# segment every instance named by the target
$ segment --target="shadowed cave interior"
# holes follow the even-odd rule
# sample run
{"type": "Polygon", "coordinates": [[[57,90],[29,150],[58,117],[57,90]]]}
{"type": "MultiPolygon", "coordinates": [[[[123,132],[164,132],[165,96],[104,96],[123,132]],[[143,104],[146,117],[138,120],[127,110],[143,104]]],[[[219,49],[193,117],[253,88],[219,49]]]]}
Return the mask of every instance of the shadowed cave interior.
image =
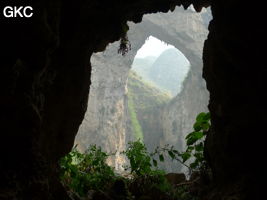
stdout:
{"type": "Polygon", "coordinates": [[[0,165],[0,199],[41,199],[70,199],[59,181],[58,170],[58,160],[72,149],[75,136],[82,121],[87,108],[88,96],[90,81],[90,58],[93,53],[103,51],[107,45],[125,36],[125,29],[129,20],[135,23],[142,21],[142,16],[147,13],[166,12],[174,9],[176,5],[187,8],[192,3],[196,11],[200,11],[202,7],[211,6],[213,18],[209,25],[209,32],[208,39],[204,42],[203,59],[203,76],[206,81],[210,96],[208,108],[211,114],[211,125],[205,144],[205,156],[212,170],[213,179],[208,191],[203,198],[211,200],[229,199],[258,199],[264,192],[264,181],[266,177],[266,157],[264,152],[265,142],[262,138],[265,132],[266,116],[266,99],[265,95],[266,87],[265,81],[266,65],[264,61],[265,53],[259,46],[266,46],[266,30],[262,28],[265,10],[263,6],[246,3],[240,0],[224,1],[195,0],[189,1],[156,0],[118,1],[77,1],[71,4],[66,2],[37,0],[39,1],[26,1],[35,8],[35,15],[31,18],[26,20],[18,19],[5,19],[1,17],[1,67],[0,71],[1,91],[1,139],[2,143],[0,148],[2,153],[0,165]]]}

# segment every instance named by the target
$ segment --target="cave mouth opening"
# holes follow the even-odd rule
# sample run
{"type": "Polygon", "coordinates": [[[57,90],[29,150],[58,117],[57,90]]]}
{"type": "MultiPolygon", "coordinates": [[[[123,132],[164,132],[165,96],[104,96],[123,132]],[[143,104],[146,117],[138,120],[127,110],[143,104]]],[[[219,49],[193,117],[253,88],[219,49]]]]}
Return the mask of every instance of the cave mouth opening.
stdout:
{"type": "MultiPolygon", "coordinates": [[[[124,56],[118,54],[119,41],[108,45],[105,51],[93,54],[91,58],[92,71],[89,98],[87,111],[75,139],[75,145],[79,151],[85,152],[90,145],[96,145],[101,147],[104,152],[113,153],[107,160],[108,165],[114,167],[116,172],[120,173],[124,172],[124,167],[128,162],[124,155],[119,153],[126,150],[129,141],[141,140],[150,153],[158,146],[163,146],[167,144],[175,146],[180,151],[185,150],[185,136],[192,131],[197,114],[208,110],[209,93],[206,88],[206,84],[202,76],[202,53],[203,45],[208,33],[206,22],[202,13],[195,13],[191,9],[187,10],[177,7],[174,12],[150,14],[143,17],[143,21],[139,24],[128,22],[130,28],[127,35],[131,45],[131,50],[124,56]],[[141,52],[151,40],[163,42],[170,45],[152,46],[148,52],[154,51],[158,54],[144,56],[141,52]],[[170,88],[162,87],[161,81],[167,81],[166,85],[172,83],[170,88]],[[163,65],[167,58],[172,61],[167,67],[163,65]],[[147,69],[143,66],[145,62],[150,63],[147,69]],[[173,67],[175,59],[179,68],[173,67]],[[152,73],[139,73],[146,70],[152,73]],[[161,60],[165,55],[165,61],[161,60]],[[136,66],[141,62],[141,66],[136,66]],[[147,83],[144,83],[145,78],[147,83]]],[[[187,172],[186,168],[177,162],[173,162],[170,157],[163,163],[158,162],[158,167],[168,172],[187,172]]]]}
{"type": "MultiPolygon", "coordinates": [[[[90,144],[96,144],[104,150],[108,152],[119,152],[124,151],[128,142],[140,138],[144,140],[148,149],[151,150],[158,146],[163,144],[178,145],[180,150],[185,148],[185,135],[192,131],[192,126],[198,113],[208,111],[207,107],[209,99],[209,94],[206,88],[206,84],[202,76],[202,55],[203,45],[208,33],[207,26],[208,22],[211,18],[210,10],[204,8],[204,12],[196,13],[192,6],[188,10],[178,7],[173,12],[149,14],[144,15],[142,22],[138,24],[128,22],[129,30],[127,34],[129,40],[131,44],[131,50],[124,56],[118,54],[118,49],[120,45],[119,41],[108,45],[105,51],[93,54],[91,58],[92,70],[88,107],[83,121],[76,136],[75,143],[80,151],[85,151],[90,144]],[[144,67],[135,67],[142,56],[142,46],[146,47],[146,42],[152,41],[161,43],[158,40],[170,45],[164,47],[164,45],[151,47],[147,52],[162,52],[162,50],[170,51],[178,57],[179,62],[183,64],[184,73],[175,73],[173,71],[162,68],[158,75],[168,72],[172,78],[168,77],[162,79],[171,82],[175,82],[173,90],[163,91],[163,98],[160,99],[161,103],[167,105],[161,106],[156,103],[154,107],[159,107],[160,113],[152,109],[152,103],[147,100],[146,104],[151,109],[143,113],[133,107],[134,99],[140,108],[145,105],[137,101],[137,96],[130,95],[131,92],[127,86],[127,80],[129,84],[130,71],[139,69],[144,71],[144,67]],[[147,134],[139,133],[141,129],[146,131],[147,134]],[[180,74],[182,78],[177,77],[180,74]]],[[[117,169],[122,169],[126,161],[117,153],[107,162],[117,169]]],[[[182,171],[179,167],[176,169],[167,163],[166,171],[182,171]]],[[[155,100],[156,92],[153,92],[151,99],[155,100]]],[[[174,55],[170,60],[175,60],[174,55]]],[[[181,68],[175,72],[181,72],[181,68]]],[[[168,67],[173,70],[171,65],[168,67]]],[[[170,56],[169,52],[166,56],[170,56]]]]}

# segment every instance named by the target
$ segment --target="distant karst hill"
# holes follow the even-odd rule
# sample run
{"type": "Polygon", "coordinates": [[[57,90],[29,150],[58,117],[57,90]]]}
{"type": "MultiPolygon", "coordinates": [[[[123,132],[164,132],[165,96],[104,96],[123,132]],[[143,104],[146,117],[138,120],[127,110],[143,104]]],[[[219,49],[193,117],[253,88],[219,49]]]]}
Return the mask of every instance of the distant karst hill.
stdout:
{"type": "Polygon", "coordinates": [[[189,69],[190,64],[188,61],[180,51],[174,48],[172,48],[164,51],[159,57],[155,59],[155,57],[137,58],[133,63],[132,69],[135,71],[146,80],[154,83],[157,87],[166,92],[169,92],[173,96],[177,95],[182,89],[182,83],[186,76],[189,69]]]}

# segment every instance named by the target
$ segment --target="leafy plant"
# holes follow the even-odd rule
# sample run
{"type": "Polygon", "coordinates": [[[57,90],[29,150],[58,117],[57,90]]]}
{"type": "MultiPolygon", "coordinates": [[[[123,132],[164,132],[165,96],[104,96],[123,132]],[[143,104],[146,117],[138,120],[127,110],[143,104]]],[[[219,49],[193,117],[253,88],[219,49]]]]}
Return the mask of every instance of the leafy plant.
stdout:
{"type": "MultiPolygon", "coordinates": [[[[196,117],[196,121],[194,125],[194,131],[186,136],[187,150],[181,153],[169,145],[165,145],[165,147],[157,147],[153,153],[149,153],[140,139],[134,142],[129,142],[128,148],[123,152],[129,160],[130,165],[125,166],[125,170],[130,169],[133,178],[126,181],[130,191],[136,195],[151,194],[156,190],[161,192],[166,195],[176,196],[179,199],[187,200],[194,199],[191,195],[187,187],[172,188],[165,178],[165,172],[158,170],[158,160],[163,163],[165,159],[164,155],[168,154],[172,159],[178,161],[186,166],[191,170],[202,170],[206,165],[203,154],[204,148],[204,139],[210,127],[210,113],[201,113],[196,117]],[[189,166],[185,163],[192,161],[189,166]],[[158,159],[154,158],[158,155],[158,159]]],[[[80,197],[84,197],[89,190],[100,191],[100,192],[109,190],[114,182],[120,178],[126,180],[122,177],[115,176],[114,169],[106,164],[106,159],[112,154],[108,154],[102,151],[100,147],[96,147],[96,145],[91,145],[85,153],[80,153],[75,146],[72,151],[60,160],[61,174],[61,180],[64,186],[72,193],[80,197]]]]}
{"type": "MultiPolygon", "coordinates": [[[[138,196],[142,194],[147,194],[156,189],[156,190],[164,193],[170,190],[170,185],[167,181],[165,177],[165,172],[156,168],[153,168],[151,161],[152,159],[151,154],[149,154],[144,144],[138,140],[134,142],[128,142],[129,146],[124,153],[129,160],[130,164],[130,166],[126,166],[125,170],[129,169],[131,170],[131,174],[134,174],[133,178],[129,183],[133,193],[138,196]]],[[[153,160],[153,164],[154,162],[156,160],[153,160]]]]}
{"type": "Polygon", "coordinates": [[[125,166],[125,169],[130,169],[132,173],[138,176],[148,174],[150,174],[152,171],[151,167],[152,167],[151,163],[151,159],[149,154],[144,144],[139,140],[136,141],[127,143],[129,144],[129,145],[125,152],[122,152],[127,156],[128,160],[129,158],[130,166],[125,166]]]}
{"type": "MultiPolygon", "coordinates": [[[[210,113],[201,113],[196,117],[196,121],[193,126],[194,130],[194,131],[190,133],[186,136],[186,140],[187,148],[185,152],[180,152],[177,150],[173,148],[175,147],[168,145],[168,144],[163,147],[157,147],[153,153],[151,153],[151,156],[154,157],[158,154],[160,162],[164,162],[164,153],[166,156],[166,152],[170,158],[179,162],[188,168],[190,171],[195,170],[199,170],[204,167],[205,167],[204,150],[204,141],[207,133],[210,127],[210,113]],[[193,161],[190,165],[185,164],[190,160],[193,161]]],[[[153,162],[154,166],[157,166],[157,160],[153,159],[153,162]]]]}
{"type": "Polygon", "coordinates": [[[79,196],[85,196],[88,190],[92,189],[97,191],[102,189],[106,187],[108,183],[112,182],[115,178],[114,172],[112,168],[106,164],[106,160],[109,155],[102,151],[100,147],[96,147],[96,145],[91,145],[88,149],[84,154],[79,152],[75,146],[72,151],[60,160],[61,172],[61,178],[63,185],[69,189],[72,192],[79,196]]]}
{"type": "Polygon", "coordinates": [[[205,113],[201,112],[196,118],[196,121],[193,127],[194,127],[194,131],[190,133],[186,136],[186,141],[187,147],[186,151],[181,154],[182,160],[184,163],[190,159],[191,159],[195,160],[190,164],[190,168],[194,170],[198,170],[204,167],[205,163],[204,154],[203,155],[204,147],[204,140],[208,131],[210,127],[210,113],[205,113]]]}
{"type": "Polygon", "coordinates": [[[156,161],[155,156],[158,156],[158,160],[161,162],[164,162],[165,160],[164,154],[165,156],[166,154],[173,160],[175,160],[179,162],[188,168],[191,168],[183,162],[181,158],[181,154],[182,155],[178,150],[174,149],[174,146],[171,146],[168,144],[163,147],[157,147],[154,152],[150,154],[153,159],[153,165],[156,166],[158,165],[157,160],[156,161]]]}

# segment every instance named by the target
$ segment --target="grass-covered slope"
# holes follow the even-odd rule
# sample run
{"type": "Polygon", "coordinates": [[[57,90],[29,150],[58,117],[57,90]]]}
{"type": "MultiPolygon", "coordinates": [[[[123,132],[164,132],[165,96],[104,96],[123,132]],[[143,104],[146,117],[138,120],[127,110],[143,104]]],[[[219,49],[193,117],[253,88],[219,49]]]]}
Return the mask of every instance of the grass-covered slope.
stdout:
{"type": "MultiPolygon", "coordinates": [[[[150,138],[151,134],[155,136],[159,136],[161,135],[160,114],[160,108],[168,102],[172,97],[168,94],[163,92],[159,89],[150,83],[143,80],[141,76],[137,75],[134,71],[130,71],[127,84],[128,90],[128,107],[131,120],[132,127],[132,131],[135,139],[140,139],[145,142],[148,147],[153,146],[153,142],[150,138]]],[[[154,137],[154,139],[157,138],[159,137],[154,137]]]]}
{"type": "Polygon", "coordinates": [[[133,99],[133,95],[129,94],[128,97],[128,107],[131,121],[132,129],[134,136],[134,140],[141,140],[139,141],[143,142],[143,133],[142,128],[137,117],[136,111],[135,109],[135,105],[133,99]]]}
{"type": "Polygon", "coordinates": [[[128,79],[128,85],[127,83],[128,89],[128,95],[132,96],[135,105],[137,110],[137,112],[142,112],[146,110],[160,106],[167,103],[171,98],[171,97],[168,93],[163,92],[151,83],[146,81],[142,79],[143,78],[133,71],[130,71],[128,79]]]}

